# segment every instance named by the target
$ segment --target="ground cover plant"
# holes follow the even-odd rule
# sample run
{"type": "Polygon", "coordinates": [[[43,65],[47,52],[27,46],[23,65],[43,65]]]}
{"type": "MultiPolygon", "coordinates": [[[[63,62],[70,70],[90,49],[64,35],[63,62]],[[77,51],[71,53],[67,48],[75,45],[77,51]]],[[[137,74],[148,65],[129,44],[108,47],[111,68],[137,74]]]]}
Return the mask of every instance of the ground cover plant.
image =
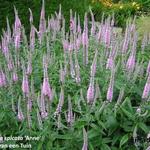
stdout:
{"type": "Polygon", "coordinates": [[[0,50],[0,135],[4,139],[0,138],[0,145],[2,149],[6,149],[9,144],[15,144],[16,149],[27,148],[38,150],[81,150],[124,150],[149,149],[150,109],[150,50],[149,46],[150,42],[150,35],[146,32],[140,42],[138,39],[138,34],[135,24],[136,18],[126,23],[126,29],[124,33],[119,33],[115,31],[114,24],[115,20],[114,16],[109,16],[106,20],[102,19],[98,26],[95,22],[93,13],[90,8],[90,12],[92,23],[88,21],[87,13],[85,13],[84,22],[84,27],[81,28],[80,16],[76,13],[70,12],[70,28],[66,31],[65,24],[65,19],[61,10],[61,5],[58,14],[57,12],[46,20],[45,15],[44,1],[43,4],[39,24],[39,29],[35,28],[33,22],[34,18],[30,9],[30,17],[29,19],[31,28],[29,41],[27,39],[24,27],[19,19],[17,11],[15,7],[15,22],[12,30],[7,19],[7,30],[3,32],[1,39],[0,50]]]}

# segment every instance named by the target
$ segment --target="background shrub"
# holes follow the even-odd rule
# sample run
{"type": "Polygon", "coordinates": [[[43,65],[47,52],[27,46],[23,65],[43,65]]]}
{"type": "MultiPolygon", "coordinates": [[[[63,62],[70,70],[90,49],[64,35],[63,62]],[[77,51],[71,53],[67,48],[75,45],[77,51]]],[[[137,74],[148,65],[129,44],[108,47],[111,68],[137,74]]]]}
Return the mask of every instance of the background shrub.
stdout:
{"type": "MultiPolygon", "coordinates": [[[[6,16],[7,18],[8,16],[11,26],[14,21],[14,6],[16,7],[19,13],[19,17],[20,17],[22,22],[25,27],[27,34],[28,34],[30,29],[29,24],[29,12],[28,8],[32,8],[31,9],[33,12],[34,20],[34,24],[37,28],[38,27],[39,21],[40,12],[42,1],[42,0],[4,0],[6,1],[0,0],[0,35],[2,32],[2,28],[5,28],[6,26],[6,16]]],[[[71,9],[79,14],[81,19],[81,22],[83,22],[84,15],[85,11],[87,11],[89,7],[90,0],[45,0],[46,15],[49,16],[50,16],[56,12],[54,11],[58,11],[60,3],[62,6],[62,8],[63,14],[67,22],[67,26],[69,21],[70,15],[69,16],[70,9],[71,9]]]]}

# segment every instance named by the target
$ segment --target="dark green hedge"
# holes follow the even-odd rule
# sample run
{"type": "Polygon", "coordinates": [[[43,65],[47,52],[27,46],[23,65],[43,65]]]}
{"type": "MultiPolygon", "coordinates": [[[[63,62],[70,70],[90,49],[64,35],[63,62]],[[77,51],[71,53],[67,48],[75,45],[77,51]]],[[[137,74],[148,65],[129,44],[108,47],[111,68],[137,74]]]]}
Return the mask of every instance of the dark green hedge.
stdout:
{"type": "MultiPolygon", "coordinates": [[[[42,5],[42,0],[0,0],[0,35],[2,31],[3,30],[1,29],[6,27],[6,17],[8,17],[12,26],[13,22],[14,24],[14,7],[15,5],[17,9],[23,25],[25,26],[27,34],[28,32],[29,34],[29,13],[28,8],[31,8],[32,12],[33,10],[34,22],[34,23],[37,28],[39,22],[41,5],[42,5]]],[[[69,16],[70,9],[79,13],[81,17],[81,19],[83,19],[84,13],[88,8],[90,0],[45,0],[46,13],[46,17],[49,16],[59,9],[59,4],[63,5],[62,6],[62,11],[68,23],[69,18],[70,14],[69,16]]]]}

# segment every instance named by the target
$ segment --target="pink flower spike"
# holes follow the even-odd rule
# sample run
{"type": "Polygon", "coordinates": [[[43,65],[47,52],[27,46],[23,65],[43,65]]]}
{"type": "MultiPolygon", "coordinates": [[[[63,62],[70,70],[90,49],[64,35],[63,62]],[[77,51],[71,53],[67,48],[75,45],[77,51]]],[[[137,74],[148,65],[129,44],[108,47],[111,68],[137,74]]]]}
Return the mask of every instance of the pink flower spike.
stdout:
{"type": "Polygon", "coordinates": [[[39,36],[40,44],[43,37],[43,35],[46,31],[46,26],[45,13],[45,7],[44,0],[42,0],[42,4],[43,2],[42,6],[40,18],[39,32],[39,36]]]}
{"type": "Polygon", "coordinates": [[[0,87],[2,87],[6,85],[6,77],[3,71],[0,71],[0,87]]]}
{"type": "Polygon", "coordinates": [[[72,125],[74,121],[72,109],[71,97],[69,95],[68,98],[68,109],[67,122],[69,125],[69,126],[73,126],[72,125]]]}
{"type": "Polygon", "coordinates": [[[73,31],[74,29],[75,24],[73,19],[71,19],[70,22],[70,30],[73,31]]]}
{"type": "Polygon", "coordinates": [[[67,51],[69,48],[69,42],[67,40],[63,40],[62,44],[63,42],[63,47],[64,51],[67,51]]]}
{"type": "Polygon", "coordinates": [[[92,36],[95,35],[95,29],[96,31],[95,22],[94,15],[90,7],[90,12],[92,21],[91,34],[92,36]]]}
{"type": "Polygon", "coordinates": [[[150,91],[150,84],[146,83],[144,89],[142,96],[142,99],[144,99],[148,98],[150,91]]]}
{"type": "Polygon", "coordinates": [[[59,98],[59,102],[57,106],[57,108],[54,114],[56,116],[57,116],[61,113],[63,104],[64,104],[64,90],[62,86],[61,88],[60,97],[59,98]]]}
{"type": "Polygon", "coordinates": [[[36,30],[34,26],[32,24],[30,34],[30,48],[33,52],[35,45],[35,32],[36,30]]]}
{"type": "Polygon", "coordinates": [[[88,104],[92,104],[94,100],[94,83],[90,83],[90,84],[87,91],[87,102],[88,104]]]}
{"type": "Polygon", "coordinates": [[[46,119],[48,115],[49,114],[45,111],[42,111],[41,113],[41,117],[44,119],[46,119]]]}
{"type": "Polygon", "coordinates": [[[77,31],[80,35],[81,32],[81,28],[80,21],[80,18],[78,14],[78,20],[77,31]]]}
{"type": "Polygon", "coordinates": [[[149,75],[146,82],[143,92],[142,97],[142,99],[147,99],[150,93],[150,73],[149,75]]]}
{"type": "Polygon", "coordinates": [[[83,129],[83,133],[84,141],[83,145],[82,150],[88,150],[88,142],[87,133],[84,127],[83,129]]]}
{"type": "Polygon", "coordinates": [[[113,87],[112,89],[111,85],[109,85],[107,93],[107,100],[111,102],[113,97],[113,87]]]}
{"type": "Polygon", "coordinates": [[[9,60],[7,66],[8,66],[8,70],[11,71],[13,68],[13,64],[11,60],[9,60]]]}
{"type": "Polygon", "coordinates": [[[78,37],[76,40],[76,49],[79,50],[81,45],[81,38],[78,37]]]}
{"type": "Polygon", "coordinates": [[[14,82],[17,82],[18,80],[18,76],[16,72],[13,72],[12,78],[14,82]]]}
{"type": "Polygon", "coordinates": [[[108,87],[107,94],[107,100],[110,102],[112,102],[113,97],[113,93],[114,81],[114,76],[115,72],[112,68],[111,72],[112,70],[111,75],[110,82],[108,87]]]}
{"type": "Polygon", "coordinates": [[[41,114],[41,118],[46,119],[48,115],[48,114],[45,107],[45,101],[44,96],[41,92],[41,97],[39,102],[39,106],[41,114]]]}
{"type": "Polygon", "coordinates": [[[29,53],[28,60],[27,73],[29,75],[31,75],[32,71],[32,55],[30,51],[29,53]]]}
{"type": "Polygon", "coordinates": [[[135,55],[133,54],[131,54],[128,59],[126,66],[127,70],[129,71],[133,71],[135,66],[135,55]]]}
{"type": "Polygon", "coordinates": [[[108,58],[107,62],[106,69],[112,69],[113,67],[114,61],[113,63],[113,58],[111,57],[109,58],[108,58]]]}
{"type": "Polygon", "coordinates": [[[48,96],[51,101],[52,99],[52,91],[49,84],[48,79],[49,78],[44,77],[42,89],[42,93],[44,96],[48,96]]]}
{"type": "Polygon", "coordinates": [[[32,100],[29,98],[28,97],[27,107],[30,112],[32,109],[32,100]]]}
{"type": "Polygon", "coordinates": [[[150,73],[150,61],[149,61],[146,72],[148,76],[150,73]]]}
{"type": "Polygon", "coordinates": [[[88,46],[88,36],[86,32],[87,31],[83,31],[82,36],[82,43],[84,47],[87,46],[88,46]]]}
{"type": "Polygon", "coordinates": [[[22,112],[21,111],[19,112],[18,113],[17,117],[19,121],[23,121],[24,120],[24,116],[22,112]]]}
{"type": "Polygon", "coordinates": [[[30,17],[30,19],[29,20],[32,25],[33,22],[33,16],[32,11],[29,7],[30,17]]]}
{"type": "Polygon", "coordinates": [[[31,63],[29,63],[27,69],[27,74],[30,75],[31,75],[32,71],[32,67],[31,63]]]}
{"type": "Polygon", "coordinates": [[[17,117],[19,121],[23,121],[24,120],[24,116],[21,108],[21,97],[19,97],[18,104],[18,112],[17,117]]]}
{"type": "Polygon", "coordinates": [[[29,89],[28,76],[24,73],[23,77],[22,86],[22,90],[24,94],[29,94],[29,89]]]}
{"type": "Polygon", "coordinates": [[[91,67],[91,76],[94,77],[96,73],[97,61],[98,50],[96,48],[95,54],[91,67]]]}

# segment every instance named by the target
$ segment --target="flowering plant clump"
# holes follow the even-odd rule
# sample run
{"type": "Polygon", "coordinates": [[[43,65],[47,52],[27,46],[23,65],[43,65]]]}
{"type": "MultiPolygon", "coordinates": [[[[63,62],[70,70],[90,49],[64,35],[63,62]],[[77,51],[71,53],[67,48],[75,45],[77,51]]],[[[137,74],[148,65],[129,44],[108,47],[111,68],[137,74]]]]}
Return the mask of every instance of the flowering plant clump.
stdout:
{"type": "MultiPolygon", "coordinates": [[[[114,28],[114,17],[109,17],[105,20],[103,19],[97,27],[92,10],[90,10],[92,25],[89,24],[87,13],[85,13],[84,22],[84,27],[80,27],[80,16],[70,11],[70,27],[68,32],[65,28],[65,20],[63,17],[60,6],[59,12],[51,16],[46,22],[45,14],[44,0],[40,17],[39,30],[34,27],[34,18],[30,9],[30,22],[31,30],[29,40],[25,34],[25,30],[18,15],[16,8],[15,11],[15,21],[12,31],[7,18],[7,30],[3,32],[1,39],[0,50],[0,125],[1,131],[0,135],[5,136],[28,136],[40,137],[40,141],[29,141],[33,149],[46,149],[50,150],[54,149],[69,149],[76,150],[80,149],[85,150],[89,149],[114,150],[120,149],[124,150],[129,149],[146,149],[149,145],[148,138],[150,126],[149,127],[150,113],[150,55],[149,47],[150,41],[150,36],[147,32],[143,38],[142,42],[138,42],[138,33],[136,30],[135,19],[127,23],[126,29],[124,34],[118,34],[114,28]]],[[[3,144],[9,144],[4,139],[3,144]]],[[[23,142],[28,144],[29,140],[23,142]]],[[[18,144],[18,141],[11,142],[18,144]]]]}

